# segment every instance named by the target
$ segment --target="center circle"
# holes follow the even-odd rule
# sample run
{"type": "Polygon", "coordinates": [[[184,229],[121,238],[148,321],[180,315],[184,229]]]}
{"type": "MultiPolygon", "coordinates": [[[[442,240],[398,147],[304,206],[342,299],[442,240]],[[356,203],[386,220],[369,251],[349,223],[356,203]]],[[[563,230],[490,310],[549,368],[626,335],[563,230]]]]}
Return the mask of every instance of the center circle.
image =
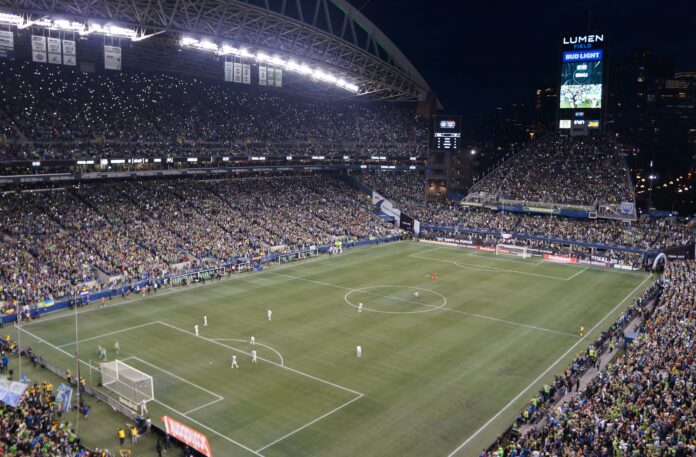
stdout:
{"type": "MultiPolygon", "coordinates": [[[[382,299],[397,304],[399,303],[424,307],[424,309],[420,309],[404,311],[392,311],[372,308],[363,305],[363,310],[379,313],[390,314],[413,314],[431,312],[442,308],[447,305],[447,300],[445,296],[429,289],[419,287],[399,285],[379,285],[377,286],[370,286],[351,290],[345,294],[344,301],[349,305],[357,309],[359,300],[354,299],[356,295],[366,295],[373,299],[372,301],[382,299]],[[438,303],[434,304],[427,303],[434,296],[438,297],[438,303]],[[409,294],[404,294],[405,290],[409,294]]],[[[369,299],[362,300],[369,303],[369,299]]]]}

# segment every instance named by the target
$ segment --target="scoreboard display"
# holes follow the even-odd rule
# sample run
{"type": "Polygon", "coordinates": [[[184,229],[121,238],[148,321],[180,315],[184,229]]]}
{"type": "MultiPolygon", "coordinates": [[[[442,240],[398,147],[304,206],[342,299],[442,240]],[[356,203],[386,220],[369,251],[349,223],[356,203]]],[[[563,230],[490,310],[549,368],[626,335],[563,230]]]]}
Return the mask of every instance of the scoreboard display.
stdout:
{"type": "Polygon", "coordinates": [[[605,38],[603,34],[592,34],[581,36],[566,36],[562,38],[561,55],[561,66],[559,98],[559,122],[558,127],[562,130],[585,131],[602,128],[606,94],[605,85],[605,38]]]}
{"type": "Polygon", "coordinates": [[[461,118],[457,116],[434,116],[433,139],[433,145],[436,150],[459,150],[461,141],[461,118]]]}

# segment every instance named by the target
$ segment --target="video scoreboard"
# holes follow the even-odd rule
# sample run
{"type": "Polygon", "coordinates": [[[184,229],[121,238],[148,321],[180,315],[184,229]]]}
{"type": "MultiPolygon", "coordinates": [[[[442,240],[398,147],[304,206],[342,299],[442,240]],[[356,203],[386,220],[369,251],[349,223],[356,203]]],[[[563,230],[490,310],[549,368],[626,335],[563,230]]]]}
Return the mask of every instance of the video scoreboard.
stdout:
{"type": "Polygon", "coordinates": [[[605,55],[606,47],[604,34],[592,34],[581,36],[566,36],[562,38],[561,53],[561,66],[559,98],[559,130],[585,131],[602,128],[603,115],[606,96],[605,83],[605,55]]]}
{"type": "Polygon", "coordinates": [[[433,145],[436,150],[459,150],[461,142],[461,118],[458,116],[434,116],[433,137],[433,145]]]}

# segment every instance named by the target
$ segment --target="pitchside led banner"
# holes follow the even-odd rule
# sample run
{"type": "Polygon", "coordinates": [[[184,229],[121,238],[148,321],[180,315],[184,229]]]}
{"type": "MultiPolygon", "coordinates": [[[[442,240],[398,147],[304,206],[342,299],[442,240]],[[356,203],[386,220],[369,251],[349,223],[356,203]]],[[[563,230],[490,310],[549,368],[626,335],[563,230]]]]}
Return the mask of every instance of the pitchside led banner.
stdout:
{"type": "Polygon", "coordinates": [[[586,133],[590,130],[603,128],[604,119],[604,110],[606,103],[606,76],[605,72],[606,64],[606,40],[604,34],[591,34],[587,35],[573,35],[563,37],[561,47],[561,67],[560,76],[558,122],[559,129],[574,132],[586,133]]]}

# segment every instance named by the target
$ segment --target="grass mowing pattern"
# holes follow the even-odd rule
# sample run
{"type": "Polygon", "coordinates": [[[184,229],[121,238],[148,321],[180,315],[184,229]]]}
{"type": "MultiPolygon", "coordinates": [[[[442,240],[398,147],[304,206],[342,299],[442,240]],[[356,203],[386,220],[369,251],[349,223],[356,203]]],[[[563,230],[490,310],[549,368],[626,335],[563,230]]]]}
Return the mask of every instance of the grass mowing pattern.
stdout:
{"type": "MultiPolygon", "coordinates": [[[[161,292],[149,298],[110,302],[102,311],[95,305],[79,310],[79,350],[88,374],[87,361],[96,359],[97,344],[106,347],[112,360],[114,341],[121,343],[120,359],[154,377],[156,401],[148,405],[155,424],[166,413],[206,433],[217,456],[447,456],[465,442],[456,455],[475,455],[507,427],[540,385],[554,376],[628,305],[651,281],[643,274],[549,263],[413,242],[402,242],[375,248],[358,249],[334,258],[323,257],[203,286],[161,292]],[[260,363],[251,364],[249,339],[255,335],[260,363]],[[580,324],[593,331],[582,339],[577,335],[580,324]],[[240,369],[230,369],[231,354],[237,354],[240,369]],[[357,344],[363,346],[363,359],[354,358],[357,344]],[[199,324],[201,337],[193,335],[193,324],[199,324]],[[273,321],[267,322],[266,309],[273,309],[273,321]],[[209,327],[203,327],[202,314],[208,315],[209,327]],[[365,305],[362,314],[355,307],[360,301],[365,305]],[[435,283],[428,276],[434,271],[439,275],[435,283]]],[[[75,324],[71,313],[65,312],[25,325],[21,342],[56,363],[73,367],[75,324]]]]}

